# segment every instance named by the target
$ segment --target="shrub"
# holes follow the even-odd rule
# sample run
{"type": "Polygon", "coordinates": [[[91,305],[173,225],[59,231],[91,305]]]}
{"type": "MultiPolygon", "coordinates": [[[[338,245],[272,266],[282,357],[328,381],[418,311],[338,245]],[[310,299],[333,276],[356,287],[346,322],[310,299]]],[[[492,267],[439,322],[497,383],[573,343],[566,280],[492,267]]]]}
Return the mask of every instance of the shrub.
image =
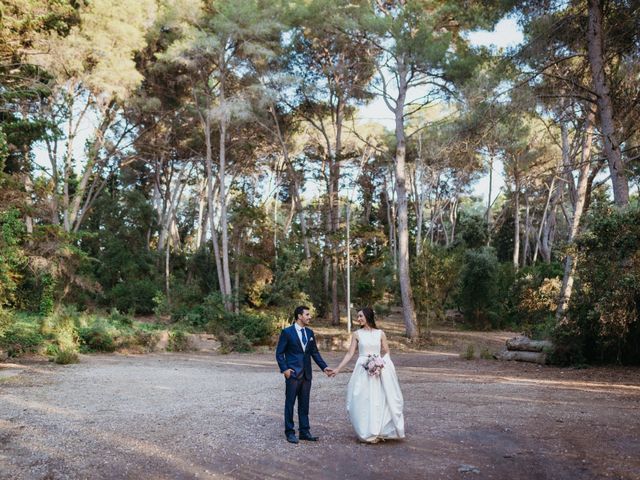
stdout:
{"type": "Polygon", "coordinates": [[[187,334],[182,330],[173,330],[169,332],[169,336],[167,350],[175,352],[185,351],[189,349],[189,344],[187,334]]]}
{"type": "Polygon", "coordinates": [[[461,355],[462,358],[467,360],[471,360],[474,358],[475,354],[475,349],[474,345],[470,344],[469,344],[466,349],[461,355]]]}
{"type": "Polygon", "coordinates": [[[7,353],[11,357],[15,357],[25,353],[36,353],[45,340],[45,336],[39,332],[36,324],[16,321],[7,328],[4,334],[0,339],[0,345],[7,353]]]}
{"type": "Polygon", "coordinates": [[[157,283],[151,279],[138,279],[117,284],[109,291],[107,299],[110,305],[114,306],[118,311],[125,312],[134,312],[140,314],[148,314],[154,312],[155,304],[154,299],[157,295],[158,287],[157,283]]]}
{"type": "Polygon", "coordinates": [[[154,347],[158,342],[160,336],[158,332],[140,330],[136,330],[133,335],[135,344],[142,346],[146,351],[153,351],[154,347]]]}
{"type": "Polygon", "coordinates": [[[3,309],[0,305],[0,338],[2,338],[7,330],[12,326],[15,321],[14,315],[10,311],[3,309]]]}
{"type": "Polygon", "coordinates": [[[77,350],[79,343],[78,329],[80,322],[80,315],[74,307],[70,306],[61,307],[56,310],[50,315],[42,319],[40,329],[41,333],[52,336],[54,340],[61,350],[77,350]]]}
{"type": "Polygon", "coordinates": [[[61,349],[56,353],[54,360],[55,363],[64,365],[68,364],[77,363],[79,362],[79,358],[78,354],[75,350],[69,349],[61,349]]]}
{"type": "Polygon", "coordinates": [[[577,364],[592,362],[640,363],[640,207],[623,210],[595,209],[590,216],[591,228],[577,239],[577,270],[568,318],[559,324],[555,331],[556,348],[551,357],[554,362],[577,364]]]}
{"type": "Polygon", "coordinates": [[[465,252],[464,265],[461,272],[460,287],[458,294],[458,299],[466,319],[470,321],[475,327],[481,327],[496,326],[499,322],[495,315],[497,291],[497,259],[492,248],[486,247],[479,250],[473,250],[465,252]]]}
{"type": "Polygon", "coordinates": [[[458,250],[447,249],[440,247],[426,245],[420,255],[416,257],[411,267],[413,282],[414,296],[418,318],[422,329],[428,330],[434,322],[444,321],[447,302],[455,291],[459,278],[461,268],[462,258],[458,250]]]}
{"type": "Polygon", "coordinates": [[[116,351],[116,344],[112,335],[104,324],[97,322],[92,325],[92,326],[79,329],[79,338],[82,344],[90,351],[111,352],[116,351]]]}
{"type": "Polygon", "coordinates": [[[163,316],[168,315],[171,313],[169,304],[168,300],[166,296],[163,292],[158,291],[154,296],[153,299],[154,306],[153,311],[156,316],[163,316]]]}
{"type": "Polygon", "coordinates": [[[131,316],[120,313],[117,309],[113,308],[109,316],[109,321],[115,324],[119,324],[126,327],[131,327],[133,324],[133,320],[131,316]]]}
{"type": "Polygon", "coordinates": [[[252,343],[249,340],[242,331],[235,334],[231,334],[223,333],[218,337],[221,343],[221,347],[220,349],[221,353],[239,352],[243,353],[252,351],[253,347],[252,343]]]}
{"type": "Polygon", "coordinates": [[[490,351],[487,347],[485,347],[481,350],[480,354],[480,358],[485,360],[489,360],[493,359],[493,356],[490,351]]]}
{"type": "Polygon", "coordinates": [[[256,314],[241,312],[236,314],[230,313],[225,315],[224,319],[225,331],[237,334],[242,333],[251,344],[263,344],[268,341],[275,331],[275,325],[274,318],[270,316],[262,314],[256,314]]]}

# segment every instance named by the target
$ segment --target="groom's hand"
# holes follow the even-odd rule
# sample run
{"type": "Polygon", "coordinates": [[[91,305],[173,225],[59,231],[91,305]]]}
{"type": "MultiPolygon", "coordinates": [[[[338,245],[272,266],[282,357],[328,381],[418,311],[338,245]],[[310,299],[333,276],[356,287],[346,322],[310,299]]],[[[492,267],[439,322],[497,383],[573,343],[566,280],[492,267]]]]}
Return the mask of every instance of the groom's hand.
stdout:
{"type": "Polygon", "coordinates": [[[334,373],[333,369],[330,368],[326,368],[322,371],[329,377],[330,377],[334,376],[333,371],[334,373]]]}
{"type": "Polygon", "coordinates": [[[283,372],[283,373],[286,379],[290,378],[291,374],[295,372],[294,371],[293,369],[288,369],[283,372]]]}

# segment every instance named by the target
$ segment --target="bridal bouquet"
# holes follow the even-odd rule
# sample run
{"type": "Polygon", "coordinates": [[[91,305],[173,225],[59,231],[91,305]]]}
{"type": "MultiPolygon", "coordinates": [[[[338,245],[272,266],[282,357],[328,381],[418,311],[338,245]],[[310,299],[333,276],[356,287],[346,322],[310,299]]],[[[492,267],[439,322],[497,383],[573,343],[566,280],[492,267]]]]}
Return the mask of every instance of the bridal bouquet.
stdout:
{"type": "Polygon", "coordinates": [[[367,359],[363,365],[364,368],[370,376],[380,376],[381,372],[384,367],[384,361],[379,355],[375,354],[369,354],[367,359]]]}

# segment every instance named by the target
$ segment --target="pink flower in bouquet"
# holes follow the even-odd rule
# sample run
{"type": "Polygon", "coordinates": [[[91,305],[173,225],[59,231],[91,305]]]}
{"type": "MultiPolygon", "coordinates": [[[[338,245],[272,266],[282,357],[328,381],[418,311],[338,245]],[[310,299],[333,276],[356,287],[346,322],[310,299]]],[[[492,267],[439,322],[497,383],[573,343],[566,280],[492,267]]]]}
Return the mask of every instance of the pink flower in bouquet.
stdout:
{"type": "Polygon", "coordinates": [[[370,376],[380,376],[381,372],[384,367],[384,361],[379,355],[375,354],[370,354],[367,359],[363,365],[364,368],[370,376]]]}

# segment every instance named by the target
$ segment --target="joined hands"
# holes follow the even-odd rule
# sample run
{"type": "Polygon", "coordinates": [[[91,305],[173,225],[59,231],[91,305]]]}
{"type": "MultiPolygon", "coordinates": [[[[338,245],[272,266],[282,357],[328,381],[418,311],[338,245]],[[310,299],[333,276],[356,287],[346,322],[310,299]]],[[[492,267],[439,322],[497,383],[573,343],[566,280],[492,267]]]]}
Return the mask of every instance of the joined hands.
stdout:
{"type": "Polygon", "coordinates": [[[326,368],[324,371],[325,374],[330,378],[332,378],[336,376],[339,372],[339,370],[337,369],[326,368]]]}

